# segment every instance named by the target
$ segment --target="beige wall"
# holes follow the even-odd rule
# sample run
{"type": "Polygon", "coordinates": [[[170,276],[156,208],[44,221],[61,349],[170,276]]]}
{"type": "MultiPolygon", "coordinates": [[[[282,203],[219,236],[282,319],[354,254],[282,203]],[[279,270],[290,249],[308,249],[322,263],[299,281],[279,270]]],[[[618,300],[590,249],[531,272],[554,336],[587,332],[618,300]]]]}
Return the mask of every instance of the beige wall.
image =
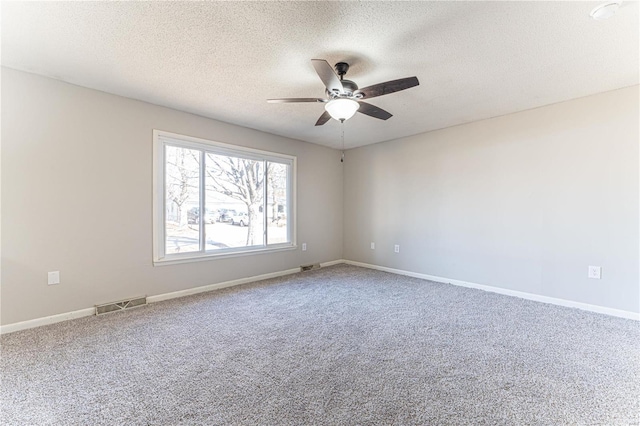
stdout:
{"type": "Polygon", "coordinates": [[[639,312],[639,100],[637,86],[540,108],[348,151],[345,162],[345,258],[361,262],[634,312],[639,312]],[[587,279],[588,265],[603,266],[602,280],[587,279]],[[393,253],[393,244],[400,244],[400,254],[393,253]],[[370,250],[370,242],[376,242],[376,250],[370,250]]]}
{"type": "Polygon", "coordinates": [[[339,259],[342,255],[342,166],[338,151],[80,87],[30,74],[2,68],[2,252],[1,325],[82,309],[98,304],[141,295],[154,295],[297,267],[301,264],[339,259]],[[158,129],[228,143],[293,155],[298,157],[297,195],[298,243],[307,242],[309,251],[300,250],[158,267],[152,265],[152,129],[158,129]],[[61,285],[47,286],[47,271],[60,270],[61,285]]]}

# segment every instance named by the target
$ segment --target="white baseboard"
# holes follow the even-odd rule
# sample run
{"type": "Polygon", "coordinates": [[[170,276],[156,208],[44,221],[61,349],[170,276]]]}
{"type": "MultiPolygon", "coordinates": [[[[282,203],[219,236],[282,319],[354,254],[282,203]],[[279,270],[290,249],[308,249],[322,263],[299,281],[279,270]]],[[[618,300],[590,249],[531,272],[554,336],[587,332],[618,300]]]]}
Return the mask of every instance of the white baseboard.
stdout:
{"type": "MultiPolygon", "coordinates": [[[[340,259],[322,263],[320,267],[325,267],[340,264],[347,264],[377,270],[443,283],[482,290],[525,299],[562,306],[575,308],[632,320],[640,321],[640,313],[621,310],[540,295],[501,288],[419,273],[359,262],[348,260],[340,259]]],[[[286,270],[249,277],[168,293],[161,294],[147,297],[147,302],[152,303],[220,289],[244,284],[287,275],[299,272],[299,268],[286,270]]],[[[74,311],[0,326],[0,334],[5,334],[60,322],[95,315],[95,307],[74,311]]]]}
{"type": "Polygon", "coordinates": [[[300,272],[300,268],[294,268],[296,269],[291,269],[244,278],[198,287],[152,296],[147,296],[147,302],[152,303],[207,292],[220,289],[244,284],[282,276],[300,272]]]}
{"type": "Polygon", "coordinates": [[[346,261],[343,259],[337,259],[339,260],[328,261],[330,262],[320,263],[321,267],[325,267],[334,265],[339,264],[344,264],[346,261]]]}
{"type": "Polygon", "coordinates": [[[550,304],[579,309],[608,315],[633,320],[640,321],[640,313],[621,310],[562,299],[496,287],[469,282],[436,276],[412,272],[370,264],[348,260],[343,260],[343,263],[356,266],[388,272],[432,281],[470,288],[482,290],[496,293],[550,304]]]}
{"type": "MultiPolygon", "coordinates": [[[[215,290],[244,284],[282,276],[300,272],[300,268],[296,268],[249,277],[198,287],[162,294],[147,297],[147,303],[153,303],[215,290]]],[[[68,320],[95,315],[95,307],[91,307],[71,312],[54,315],[0,326],[0,335],[56,323],[68,320]]],[[[321,263],[321,266],[329,266],[345,262],[342,259],[321,263]]]]}
{"type": "Polygon", "coordinates": [[[95,315],[95,307],[69,312],[25,321],[0,326],[0,334],[5,334],[27,329],[33,328],[79,318],[95,315]]]}

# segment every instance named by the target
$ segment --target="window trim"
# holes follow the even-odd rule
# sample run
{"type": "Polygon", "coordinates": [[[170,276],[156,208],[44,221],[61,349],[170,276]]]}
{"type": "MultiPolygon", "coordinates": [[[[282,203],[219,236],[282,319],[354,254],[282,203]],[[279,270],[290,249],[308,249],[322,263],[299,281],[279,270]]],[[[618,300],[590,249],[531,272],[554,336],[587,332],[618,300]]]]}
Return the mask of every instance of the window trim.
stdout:
{"type": "MultiPolygon", "coordinates": [[[[297,176],[297,157],[291,155],[278,153],[251,148],[153,129],[153,216],[152,220],[153,232],[153,265],[157,266],[234,257],[277,252],[297,249],[296,234],[297,200],[296,180],[297,176]],[[265,239],[265,245],[248,247],[242,247],[226,249],[221,253],[217,251],[204,251],[166,255],[165,251],[166,229],[165,223],[166,207],[165,189],[166,185],[165,164],[165,145],[173,140],[178,146],[200,150],[214,150],[216,154],[220,154],[263,161],[268,161],[290,165],[292,170],[288,177],[287,230],[290,242],[269,245],[265,239]]],[[[201,193],[205,191],[204,185],[200,185],[200,205],[205,201],[201,193]]],[[[200,226],[201,242],[205,227],[200,226]]]]}

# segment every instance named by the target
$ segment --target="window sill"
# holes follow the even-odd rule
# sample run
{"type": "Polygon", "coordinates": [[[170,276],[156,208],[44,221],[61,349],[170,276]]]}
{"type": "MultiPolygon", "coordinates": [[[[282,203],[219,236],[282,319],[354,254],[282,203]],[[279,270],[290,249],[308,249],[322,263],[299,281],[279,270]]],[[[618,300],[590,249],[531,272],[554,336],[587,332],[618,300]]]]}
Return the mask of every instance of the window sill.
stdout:
{"type": "Polygon", "coordinates": [[[222,253],[189,254],[185,254],[184,256],[156,259],[152,262],[154,266],[161,266],[196,262],[247,256],[257,254],[264,254],[296,250],[298,245],[293,244],[279,247],[249,249],[222,253]]]}

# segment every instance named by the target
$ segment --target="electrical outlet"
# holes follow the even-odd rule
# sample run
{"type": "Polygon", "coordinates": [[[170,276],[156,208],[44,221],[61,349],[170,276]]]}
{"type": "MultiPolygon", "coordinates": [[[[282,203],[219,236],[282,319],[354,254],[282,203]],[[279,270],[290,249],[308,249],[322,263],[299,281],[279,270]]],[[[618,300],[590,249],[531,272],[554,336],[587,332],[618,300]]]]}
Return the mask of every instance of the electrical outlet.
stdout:
{"type": "Polygon", "coordinates": [[[58,271],[51,271],[53,272],[48,272],[48,285],[55,285],[60,283],[60,272],[58,271]]]}
{"type": "Polygon", "coordinates": [[[306,251],[307,249],[307,245],[306,243],[302,243],[302,251],[306,251]]]}
{"type": "Polygon", "coordinates": [[[373,251],[375,248],[375,243],[373,242],[371,242],[370,247],[373,251]]]}
{"type": "Polygon", "coordinates": [[[395,245],[394,247],[394,251],[395,253],[399,253],[400,251],[400,247],[399,245],[395,245]]]}
{"type": "Polygon", "coordinates": [[[593,279],[601,279],[602,269],[600,266],[589,266],[588,269],[588,278],[593,279]]]}

